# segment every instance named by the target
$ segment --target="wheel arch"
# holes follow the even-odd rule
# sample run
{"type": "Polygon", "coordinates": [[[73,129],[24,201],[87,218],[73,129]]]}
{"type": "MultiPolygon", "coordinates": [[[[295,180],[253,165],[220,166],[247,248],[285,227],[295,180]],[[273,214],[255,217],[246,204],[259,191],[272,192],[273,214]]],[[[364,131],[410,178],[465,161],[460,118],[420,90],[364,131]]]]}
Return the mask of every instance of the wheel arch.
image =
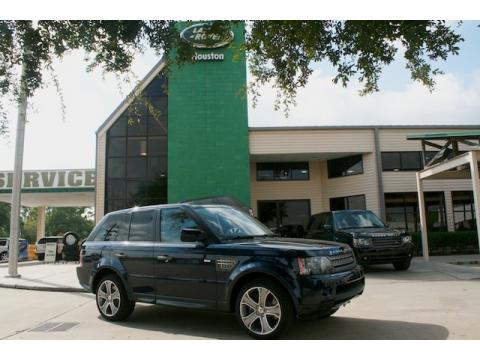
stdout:
{"type": "Polygon", "coordinates": [[[298,311],[299,303],[295,288],[277,274],[273,272],[260,269],[251,269],[253,270],[240,274],[231,285],[231,289],[229,293],[228,300],[228,305],[231,312],[235,312],[235,305],[238,294],[243,286],[248,283],[252,281],[260,278],[265,279],[265,278],[274,282],[281,286],[289,295],[289,297],[292,302],[296,314],[298,311]]]}
{"type": "Polygon", "coordinates": [[[132,294],[123,276],[119,272],[118,270],[113,267],[107,266],[106,266],[97,270],[95,274],[92,279],[91,290],[92,293],[95,293],[100,279],[109,274],[112,274],[116,276],[121,282],[127,294],[130,299],[132,298],[132,294]]]}

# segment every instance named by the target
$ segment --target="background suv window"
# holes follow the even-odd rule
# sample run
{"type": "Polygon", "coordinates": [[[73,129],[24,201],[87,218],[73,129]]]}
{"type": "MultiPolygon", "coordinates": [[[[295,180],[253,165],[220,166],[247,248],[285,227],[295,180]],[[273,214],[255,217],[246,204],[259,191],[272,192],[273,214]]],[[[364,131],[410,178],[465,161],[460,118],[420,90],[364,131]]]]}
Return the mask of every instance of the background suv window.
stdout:
{"type": "Polygon", "coordinates": [[[183,209],[179,208],[168,208],[166,209],[162,209],[161,214],[161,241],[169,243],[181,242],[181,233],[182,229],[187,228],[199,228],[197,224],[183,209]]]}
{"type": "Polygon", "coordinates": [[[143,211],[133,212],[132,214],[130,226],[129,241],[154,241],[154,228],[155,210],[149,210],[147,211],[143,211]]]}

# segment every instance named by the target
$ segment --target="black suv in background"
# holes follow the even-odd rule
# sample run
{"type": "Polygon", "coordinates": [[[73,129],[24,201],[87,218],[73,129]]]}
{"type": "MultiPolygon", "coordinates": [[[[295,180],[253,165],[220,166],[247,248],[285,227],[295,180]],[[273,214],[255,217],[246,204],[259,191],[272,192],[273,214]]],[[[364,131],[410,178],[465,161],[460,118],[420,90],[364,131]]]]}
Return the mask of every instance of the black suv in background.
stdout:
{"type": "Polygon", "coordinates": [[[135,302],[169,305],[191,308],[234,312],[243,328],[254,338],[274,338],[286,330],[296,318],[305,315],[330,316],[342,305],[364,292],[364,276],[349,246],[338,243],[297,239],[275,238],[268,228],[245,212],[229,206],[211,205],[172,204],[129,209],[107,214],[95,228],[82,246],[80,264],[76,272],[83,288],[96,294],[96,303],[102,317],[111,321],[125,320],[133,311],[135,302]]]}
{"type": "Polygon", "coordinates": [[[333,211],[313,215],[310,220],[306,232],[306,238],[341,242],[349,245],[353,248],[358,262],[363,265],[374,264],[393,264],[396,270],[407,270],[410,265],[414,249],[411,236],[404,231],[400,230],[389,229],[373,212],[365,210],[344,210],[342,211],[333,211]]]}

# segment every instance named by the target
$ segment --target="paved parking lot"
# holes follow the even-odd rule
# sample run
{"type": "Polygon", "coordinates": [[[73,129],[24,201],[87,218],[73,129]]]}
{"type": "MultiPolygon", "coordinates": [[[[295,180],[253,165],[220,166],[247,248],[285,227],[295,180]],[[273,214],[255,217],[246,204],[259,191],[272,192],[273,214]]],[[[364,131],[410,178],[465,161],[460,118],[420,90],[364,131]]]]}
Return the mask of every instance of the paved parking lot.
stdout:
{"type": "MultiPolygon", "coordinates": [[[[462,280],[462,275],[457,275],[442,268],[426,267],[419,261],[410,272],[394,272],[390,266],[377,266],[368,272],[365,293],[342,309],[329,319],[298,322],[286,338],[291,339],[480,339],[480,280],[462,280]]],[[[9,289],[1,288],[0,327],[0,338],[17,339],[230,339],[242,339],[247,338],[237,325],[235,317],[227,314],[181,310],[159,306],[138,305],[128,321],[120,323],[108,323],[100,318],[92,295],[84,293],[65,293],[9,289]]]]}

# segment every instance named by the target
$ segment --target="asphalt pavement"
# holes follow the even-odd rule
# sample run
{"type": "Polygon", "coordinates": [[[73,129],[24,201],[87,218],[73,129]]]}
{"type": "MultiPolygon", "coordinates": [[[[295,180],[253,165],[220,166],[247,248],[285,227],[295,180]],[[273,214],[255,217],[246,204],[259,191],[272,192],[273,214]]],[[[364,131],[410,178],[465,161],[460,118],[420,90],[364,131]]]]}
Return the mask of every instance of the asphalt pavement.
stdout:
{"type": "MultiPolygon", "coordinates": [[[[450,267],[455,265],[425,264],[417,258],[411,271],[397,272],[390,266],[374,266],[368,271],[365,292],[330,318],[323,320],[299,321],[284,338],[288,339],[480,339],[480,281],[474,279],[479,277],[480,269],[474,267],[455,272],[450,267]]],[[[231,314],[177,309],[161,306],[137,304],[134,313],[127,321],[111,324],[100,317],[92,294],[73,292],[32,291],[0,287],[0,339],[248,339],[238,325],[235,317],[231,314]]],[[[50,265],[66,278],[65,272],[73,271],[76,264],[50,265]]],[[[45,283],[59,284],[57,280],[44,274],[37,276],[45,283]]],[[[23,279],[27,276],[27,268],[19,269],[23,279]]],[[[43,265],[28,266],[34,274],[34,268],[39,269],[43,265]]],[[[0,282],[5,280],[1,274],[0,282]]]]}

